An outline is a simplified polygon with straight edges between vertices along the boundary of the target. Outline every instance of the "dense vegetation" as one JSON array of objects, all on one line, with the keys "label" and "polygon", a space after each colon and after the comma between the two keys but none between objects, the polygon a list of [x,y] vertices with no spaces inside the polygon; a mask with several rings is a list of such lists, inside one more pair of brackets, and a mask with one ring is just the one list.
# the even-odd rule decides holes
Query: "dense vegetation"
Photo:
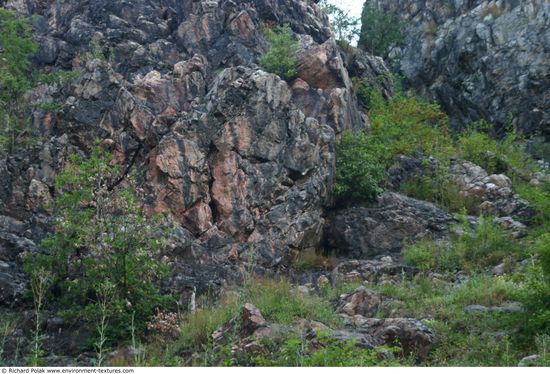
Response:
[{"label": "dense vegetation", "polygon": [[404,36],[404,29],[403,22],[396,16],[392,14],[383,12],[372,6],[365,3],[362,13],[361,20],[361,28],[358,46],[363,49],[374,55],[381,56],[386,56],[391,46],[398,46],[402,43]]},{"label": "dense vegetation", "polygon": [[[33,282],[40,288],[32,294],[35,301],[51,303],[63,315],[85,321],[93,328],[97,325],[96,348],[102,352],[121,340],[143,336],[148,322],[157,310],[167,310],[175,306],[171,297],[160,295],[157,282],[167,275],[167,268],[156,259],[163,245],[163,239],[168,233],[163,228],[159,217],[146,218],[141,213],[135,194],[138,189],[130,176],[124,174],[122,169],[112,165],[110,154],[97,146],[86,160],[75,155],[56,181],[56,189],[61,192],[51,207],[56,217],[55,232],[40,243],[44,253],[29,256],[26,260],[25,268]],[[104,359],[100,353],[99,360]]]},{"label": "dense vegetation", "polygon": [[[515,365],[524,350],[536,345],[542,361],[537,364],[548,364],[548,345],[550,329],[549,300],[550,278],[548,274],[550,187],[547,183],[536,187],[529,183],[529,176],[540,170],[536,162],[525,151],[526,140],[511,130],[499,141],[491,135],[492,126],[482,121],[473,124],[463,132],[453,133],[446,127],[447,118],[436,105],[427,103],[416,97],[400,92],[392,100],[384,101],[376,91],[359,86],[358,94],[370,95],[361,102],[368,103],[367,108],[372,123],[370,131],[344,134],[338,150],[336,194],[343,202],[369,203],[386,184],[387,171],[402,155],[420,158],[430,156],[436,166],[426,164],[427,174],[400,184],[401,191],[407,195],[434,202],[452,212],[479,214],[479,201],[466,199],[449,177],[447,169],[452,159],[459,158],[481,165],[490,173],[505,173],[512,178],[516,192],[530,203],[535,211],[531,219],[527,236],[521,240],[515,240],[489,217],[480,216],[478,225],[472,228],[465,215],[456,215],[461,222],[458,237],[444,242],[427,239],[407,246],[404,253],[404,262],[422,271],[412,280],[405,280],[400,284],[381,286],[380,290],[393,298],[406,314],[418,318],[428,318],[442,340],[430,357],[428,365]],[[522,313],[499,314],[495,313],[471,314],[463,310],[469,304],[500,305],[509,302],[521,302]],[[487,273],[497,264],[504,264],[504,275],[496,277]],[[464,274],[465,282],[456,281],[457,274]],[[495,340],[495,334],[503,334],[502,338]]]},{"label": "dense vegetation", "polygon": [[299,45],[297,40],[294,39],[292,31],[288,25],[285,25],[274,30],[271,28],[267,28],[265,32],[265,37],[271,45],[269,51],[260,59],[260,65],[267,71],[278,75],[283,79],[289,81],[297,77],[297,73],[298,57],[297,57]]},{"label": "dense vegetation", "polygon": [[38,46],[34,39],[29,23],[24,19],[16,17],[15,13],[4,9],[0,8],[0,153],[13,150],[21,141],[28,129],[30,124],[29,116],[25,112],[28,108],[28,104],[23,95],[32,87],[30,55],[37,51]]}]

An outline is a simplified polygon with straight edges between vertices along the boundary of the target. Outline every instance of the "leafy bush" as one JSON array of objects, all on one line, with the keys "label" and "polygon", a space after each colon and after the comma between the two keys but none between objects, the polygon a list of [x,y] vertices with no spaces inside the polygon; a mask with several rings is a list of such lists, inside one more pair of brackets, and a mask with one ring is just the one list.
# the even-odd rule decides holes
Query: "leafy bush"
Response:
[{"label": "leafy bush", "polygon": [[514,182],[514,187],[516,191],[520,196],[522,198],[528,201],[531,207],[533,207],[535,214],[531,219],[532,230],[538,229],[543,232],[550,232],[550,183],[546,183],[540,187],[536,187],[522,180],[516,179]]},{"label": "leafy bush", "polygon": [[479,207],[482,201],[478,198],[471,196],[466,196],[461,193],[459,186],[450,179],[448,172],[440,166],[433,175],[424,175],[412,177],[405,180],[401,183],[399,188],[401,193],[414,198],[431,202],[445,208],[450,212],[459,213],[465,209],[469,214],[475,215],[479,214]]},{"label": "leafy bush", "polygon": [[490,218],[480,217],[480,222],[472,232],[467,221],[462,223],[463,234],[457,239],[453,241],[440,243],[427,239],[405,247],[404,254],[404,262],[409,265],[417,267],[422,270],[451,271],[462,270],[473,271],[480,270],[488,266],[496,265],[510,257],[515,259],[520,253],[520,247],[510,239],[508,235]]},{"label": "leafy bush", "polygon": [[381,191],[380,184],[385,175],[385,170],[383,166],[380,162],[385,147],[369,135],[363,132],[357,133],[345,132],[342,137],[341,141],[337,148],[336,168],[335,191],[336,197],[341,201],[367,201],[374,200],[379,192]]},{"label": "leafy bush", "polygon": [[164,231],[158,218],[147,218],[142,216],[134,192],[136,188],[130,178],[121,178],[121,169],[112,165],[110,155],[96,146],[87,160],[75,156],[56,180],[56,188],[60,193],[52,207],[56,215],[55,232],[42,241],[43,254],[26,258],[25,270],[31,275],[40,269],[46,269],[54,273],[55,286],[63,296],[57,300],[68,314],[94,322],[102,318],[101,301],[97,290],[109,288],[109,337],[111,342],[129,338],[134,331],[143,332],[155,309],[169,307],[171,298],[161,296],[155,282],[167,275],[167,268],[153,258],[162,246],[161,236]]},{"label": "leafy bush", "polygon": [[390,100],[384,101],[375,89],[372,93],[369,115],[372,125],[371,136],[381,143],[387,146],[387,152],[384,157],[386,164],[390,164],[400,155],[412,156],[416,153],[433,156],[439,159],[444,160],[453,153],[453,144],[448,132],[448,118],[437,104],[432,104],[412,95],[397,95]]},{"label": "leafy bush", "polygon": [[358,43],[359,47],[374,55],[385,57],[388,52],[389,47],[402,43],[403,39],[403,24],[397,16],[392,14],[385,14],[367,3],[364,4],[361,20],[362,24],[359,42]]},{"label": "leafy bush", "polygon": [[447,118],[437,105],[430,104],[412,96],[398,95],[386,102],[376,90],[370,90],[370,107],[369,116],[372,125],[369,133],[360,132],[355,134],[345,132],[337,149],[335,193],[339,201],[372,201],[381,190],[380,185],[386,175],[386,171],[396,160],[398,156],[421,154],[431,155],[445,159],[453,152],[452,141],[447,131]]},{"label": "leafy bush", "polygon": [[34,39],[29,23],[24,19],[17,17],[14,12],[0,8],[0,48],[1,52],[0,65],[0,152],[11,152],[20,141],[23,135],[28,131],[29,119],[25,112],[28,105],[23,98],[24,94],[32,87],[31,74],[31,66],[29,60],[29,56],[38,50],[38,46]]},{"label": "leafy bush", "polygon": [[527,275],[527,280],[524,288],[519,294],[525,310],[522,327],[524,335],[531,338],[538,334],[550,334],[550,234],[547,233],[540,236],[534,245],[534,251],[539,257],[539,261],[528,268]]},{"label": "leafy bush", "polygon": [[454,245],[454,250],[460,255],[462,268],[467,269],[480,269],[486,266],[497,265],[507,257],[518,255],[520,251],[519,247],[499,225],[494,223],[492,218],[481,216],[478,224],[473,232],[467,232],[460,236]]},{"label": "leafy bush", "polygon": [[284,80],[289,81],[293,79],[297,76],[298,55],[299,44],[298,41],[294,39],[290,26],[286,25],[281,27],[280,27],[275,31],[272,29],[267,29],[265,33],[266,39],[270,42],[271,46],[270,50],[261,58],[260,65],[267,71],[278,75]]},{"label": "leafy bush", "polygon": [[533,159],[525,152],[524,139],[516,134],[513,130],[508,131],[503,139],[497,140],[490,135],[493,129],[492,125],[482,120],[472,124],[466,129],[458,135],[457,144],[457,153],[464,159],[472,162],[482,167],[490,174],[523,171],[532,171],[535,167]]}]

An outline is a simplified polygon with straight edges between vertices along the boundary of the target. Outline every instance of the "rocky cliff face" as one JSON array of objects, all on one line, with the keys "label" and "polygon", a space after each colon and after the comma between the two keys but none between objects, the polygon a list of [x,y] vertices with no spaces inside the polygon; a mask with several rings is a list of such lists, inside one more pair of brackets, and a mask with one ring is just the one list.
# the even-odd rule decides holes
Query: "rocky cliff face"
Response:
[{"label": "rocky cliff face", "polygon": [[369,0],[366,2],[386,12],[395,12],[404,22],[406,29],[403,48],[392,50],[390,55],[397,70],[405,76],[411,86],[424,96],[440,103],[458,128],[482,118],[495,124],[499,130],[510,123],[525,133],[541,132],[548,137],[550,129],[549,97],[550,77],[548,73],[549,46],[550,6],[546,0],[501,0],[497,1],[477,0],[466,1],[394,0],[387,1]]},{"label": "rocky cliff face", "polygon": [[[3,180],[0,196],[0,217],[8,223],[1,228],[2,261],[16,278],[20,276],[17,254],[35,247],[48,228],[48,213],[42,206],[55,197],[54,179],[71,154],[89,152],[94,139],[100,139],[112,152],[119,164],[136,170],[146,192],[145,211],[150,214],[163,213],[171,217],[178,227],[173,256],[187,264],[232,264],[249,251],[260,264],[269,267],[284,264],[290,252],[319,245],[323,225],[322,208],[329,204],[334,172],[334,141],[343,130],[364,127],[364,120],[355,103],[348,74],[331,33],[327,18],[312,1],[285,0],[281,1],[259,0],[244,2],[227,0],[191,1],[16,1],[2,2],[2,6],[30,16],[41,47],[33,64],[48,71],[74,69],[80,71],[80,77],[69,86],[55,85],[37,87],[34,95],[44,101],[54,100],[63,104],[58,113],[37,109],[33,114],[33,128],[41,137],[37,144],[0,161]],[[299,78],[288,83],[258,67],[259,58],[270,48],[263,36],[263,27],[288,23],[300,42]]]}]

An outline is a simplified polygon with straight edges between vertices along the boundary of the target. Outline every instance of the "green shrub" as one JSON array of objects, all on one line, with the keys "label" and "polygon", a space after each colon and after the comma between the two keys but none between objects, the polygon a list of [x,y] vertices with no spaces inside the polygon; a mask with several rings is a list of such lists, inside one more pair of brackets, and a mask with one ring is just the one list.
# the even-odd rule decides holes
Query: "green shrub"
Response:
[{"label": "green shrub", "polygon": [[412,177],[407,179],[401,183],[399,188],[401,193],[414,198],[431,202],[442,207],[446,208],[449,212],[458,213],[464,210],[470,214],[476,215],[479,214],[479,206],[482,201],[478,198],[462,194],[458,185],[451,180],[448,173],[444,168],[439,167],[433,175],[424,175],[417,177]]},{"label": "green shrub", "polygon": [[[97,291],[107,284],[112,285],[113,291],[109,299],[109,339],[111,343],[131,337],[133,326],[138,333],[145,331],[146,324],[157,308],[161,309],[170,307],[171,298],[161,296],[155,283],[167,275],[167,268],[154,258],[162,246],[162,234],[166,234],[158,218],[147,218],[142,215],[134,193],[135,185],[130,177],[121,179],[121,169],[111,165],[111,156],[96,146],[87,160],[75,156],[56,180],[56,188],[59,193],[52,207],[57,218],[53,233],[42,241],[43,254],[26,258],[25,270],[31,275],[39,269],[45,269],[54,272],[55,288],[60,289],[61,297],[56,299],[62,311],[66,314],[84,318],[94,324],[101,317],[100,302]],[[135,318],[136,324],[131,323]]]},{"label": "green shrub", "polygon": [[260,310],[267,321],[277,323],[288,324],[299,318],[303,318],[321,322],[329,326],[336,327],[340,326],[341,322],[330,304],[318,296],[312,295],[304,295],[295,290],[289,282],[283,279],[279,280],[257,279],[246,287],[244,295],[244,299],[253,304]]},{"label": "green shrub", "polygon": [[539,260],[527,268],[527,280],[523,289],[519,294],[523,304],[525,312],[521,322],[523,322],[522,330],[526,337],[532,339],[538,334],[550,334],[550,234],[542,234],[534,244],[534,252],[539,256]]},{"label": "green shrub", "polygon": [[408,95],[397,95],[388,101],[384,101],[375,89],[371,97],[371,107],[369,113],[369,117],[372,123],[371,136],[379,142],[388,147],[385,156],[386,164],[390,164],[400,155],[411,156],[418,153],[435,157],[441,160],[448,158],[454,152],[452,140],[448,132],[448,118],[438,105],[428,103],[417,97]]},{"label": "green shrub", "polygon": [[279,75],[283,80],[290,81],[297,76],[298,55],[299,43],[293,37],[292,31],[288,25],[284,26],[280,27],[275,31],[272,29],[267,29],[265,33],[266,39],[270,42],[271,46],[270,50],[261,58],[260,65],[267,71]]},{"label": "green shrub", "polygon": [[499,225],[494,223],[492,218],[482,216],[479,223],[473,232],[467,232],[460,236],[458,240],[454,243],[454,250],[460,255],[462,268],[475,270],[488,266],[497,265],[505,259],[510,256],[514,257],[520,255],[520,248]]},{"label": "green shrub", "polygon": [[508,131],[505,137],[501,140],[497,140],[490,135],[494,126],[482,120],[472,124],[465,130],[458,135],[457,144],[457,152],[461,158],[472,162],[482,167],[490,174],[534,170],[535,167],[533,159],[529,157],[524,148],[525,139],[519,136],[512,130]]},{"label": "green shrub", "polygon": [[405,247],[404,254],[404,260],[406,264],[417,267],[424,271],[433,270],[446,272],[451,271],[464,270],[472,272],[496,265],[509,258],[517,258],[521,253],[521,249],[498,224],[493,223],[493,219],[480,216],[480,221],[477,227],[472,231],[467,222],[463,222],[462,227],[463,234],[452,242],[437,242],[427,239]]},{"label": "green shrub", "polygon": [[38,44],[34,41],[31,28],[27,20],[17,17],[14,12],[0,8],[0,111],[0,153],[12,151],[23,139],[24,135],[29,132],[30,120],[27,112],[29,106],[23,96],[32,87],[31,74],[31,66],[28,58],[38,50]]},{"label": "green shrub", "polygon": [[379,192],[381,191],[380,184],[385,175],[384,165],[380,163],[380,159],[385,150],[384,146],[369,135],[362,132],[357,133],[345,132],[337,148],[336,161],[335,194],[338,200],[343,201],[353,201],[357,202],[374,200]]},{"label": "green shrub", "polygon": [[398,45],[402,43],[404,37],[403,32],[404,26],[400,19],[395,15],[391,14],[385,14],[377,9],[365,3],[362,13],[361,20],[362,24],[358,46],[372,54],[385,57],[388,52],[389,47]]},{"label": "green shrub", "polygon": [[431,270],[443,272],[453,272],[460,268],[462,260],[463,260],[454,248],[452,243],[438,243],[430,239],[426,239],[411,245],[405,246],[404,253],[404,261],[407,265],[416,267],[423,271],[427,271]]},{"label": "green shrub", "polygon": [[528,201],[530,205],[534,210],[535,214],[531,219],[532,231],[536,228],[544,232],[550,231],[550,183],[546,183],[542,186],[538,187],[533,186],[526,182],[515,178],[514,183],[514,188],[520,197]]}]

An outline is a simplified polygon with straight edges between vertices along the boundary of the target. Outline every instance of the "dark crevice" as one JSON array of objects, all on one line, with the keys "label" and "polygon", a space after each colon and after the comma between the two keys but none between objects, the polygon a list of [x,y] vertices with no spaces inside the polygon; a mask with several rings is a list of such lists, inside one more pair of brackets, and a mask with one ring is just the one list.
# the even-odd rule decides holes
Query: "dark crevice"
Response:
[{"label": "dark crevice", "polygon": [[137,159],[137,157],[139,153],[143,147],[143,143],[139,143],[138,147],[135,151],[130,162],[127,166],[122,175],[112,184],[108,186],[108,191],[112,191],[115,187],[119,185],[129,173],[131,169],[135,163]]}]

